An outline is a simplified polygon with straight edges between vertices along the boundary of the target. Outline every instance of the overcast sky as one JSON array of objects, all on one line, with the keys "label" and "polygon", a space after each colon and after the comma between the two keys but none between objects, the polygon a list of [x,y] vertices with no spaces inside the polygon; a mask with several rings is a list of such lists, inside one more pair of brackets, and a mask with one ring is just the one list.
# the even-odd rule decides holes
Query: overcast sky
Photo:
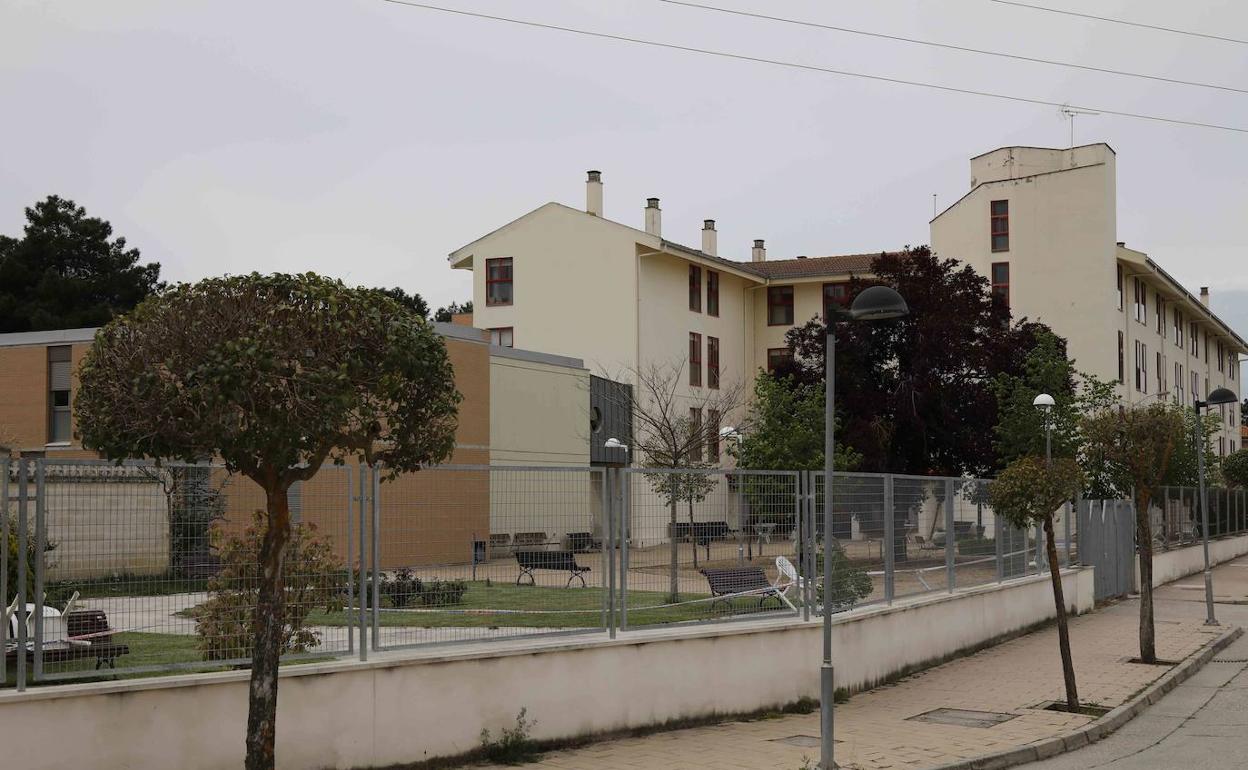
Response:
[{"label": "overcast sky", "polygon": [[[0,233],[19,233],[23,207],[51,193],[68,196],[110,222],[173,280],[230,272],[315,270],[361,284],[400,285],[437,305],[471,296],[468,274],[446,268],[446,253],[550,199],[583,208],[585,169],[603,170],[607,216],[640,227],[645,197],[661,197],[666,237],[697,246],[702,218],[718,219],[722,255],[745,259],[752,238],[765,238],[773,257],[861,252],[927,242],[934,193],[942,209],[969,189],[968,157],[1007,144],[1066,147],[1069,127],[1057,109],[701,56],[470,19],[372,0],[0,0]],[[674,6],[652,0],[441,0],[445,6],[878,75],[1248,128],[1248,94],[1180,86],[945,51]],[[1119,239],[1150,254],[1191,289],[1209,284],[1222,311],[1248,333],[1248,135],[1104,116],[1079,119],[1075,142],[1107,141],[1118,153]],[[870,2],[720,0],[719,5],[869,30],[1248,89],[1248,46],[1126,27],[975,0],[874,0]],[[1035,3],[1248,39],[1248,4],[1239,0],[1031,0]]]}]

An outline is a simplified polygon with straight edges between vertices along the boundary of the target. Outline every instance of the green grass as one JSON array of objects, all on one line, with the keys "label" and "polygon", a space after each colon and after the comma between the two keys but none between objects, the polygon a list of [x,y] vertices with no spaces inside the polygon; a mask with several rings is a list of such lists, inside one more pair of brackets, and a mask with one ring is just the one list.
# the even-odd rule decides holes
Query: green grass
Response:
[{"label": "green grass", "polygon": [[[491,584],[471,581],[462,603],[442,610],[416,607],[402,610],[383,610],[379,615],[380,626],[433,628],[448,627],[504,627],[581,628],[600,625],[604,588],[560,588],[540,586],[517,586],[513,584]],[[741,598],[732,600],[732,611],[719,602],[712,610],[710,601],[663,608],[669,597],[666,592],[629,590],[629,625],[648,625],[723,617],[734,612],[758,612],[758,600]],[[330,613],[313,612],[307,621],[310,625],[343,626],[348,624],[345,612]],[[680,601],[708,598],[709,594],[680,594]],[[766,609],[771,610],[780,607],[776,600],[767,600]],[[491,610],[514,610],[519,612],[495,612]],[[560,612],[547,614],[551,609]]]},{"label": "green grass", "polygon": [[85,599],[94,598],[147,596],[159,596],[206,591],[208,579],[204,578],[184,578],[167,575],[141,576],[119,575],[112,577],[95,578],[83,580],[66,580],[51,582],[47,585],[48,601],[60,604],[76,591]]}]

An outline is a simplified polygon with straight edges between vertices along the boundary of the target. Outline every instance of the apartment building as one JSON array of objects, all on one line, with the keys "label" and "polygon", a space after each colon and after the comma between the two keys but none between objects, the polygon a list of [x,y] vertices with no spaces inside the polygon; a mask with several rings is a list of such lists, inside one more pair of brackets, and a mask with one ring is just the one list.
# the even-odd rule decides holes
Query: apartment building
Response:
[{"label": "apartment building", "polygon": [[[843,301],[850,277],[867,274],[874,254],[768,260],[764,239],[753,241],[748,262],[720,257],[715,220],[704,220],[698,249],[664,237],[659,198],[649,198],[642,210],[642,229],[604,218],[602,175],[590,170],[586,184],[586,205],[583,211],[552,201],[450,253],[451,268],[473,270],[473,325],[489,330],[497,344],[519,344],[581,359],[599,375],[627,381],[652,366],[680,368],[680,397],[699,402],[698,395],[734,383],[748,389],[757,369],[770,369],[789,354],[783,339],[788,330],[823,314],[827,303]],[[741,415],[702,415],[723,425],[736,424]]]},{"label": "apartment building", "polygon": [[[1068,340],[1068,351],[1080,370],[1118,383],[1118,393],[1125,404],[1140,404],[1163,398],[1186,405],[1222,386],[1243,396],[1239,360],[1248,353],[1248,343],[1209,309],[1209,288],[1205,287],[1195,296],[1147,254],[1117,239],[1116,152],[1105,143],[1068,148],[1005,147],[971,158],[971,190],[931,221],[931,246],[938,255],[963,260],[990,279],[992,286],[1009,304],[1014,315],[1044,322]],[[1240,412],[1237,404],[1218,408],[1222,427],[1215,440],[1220,455],[1241,448]]]}]

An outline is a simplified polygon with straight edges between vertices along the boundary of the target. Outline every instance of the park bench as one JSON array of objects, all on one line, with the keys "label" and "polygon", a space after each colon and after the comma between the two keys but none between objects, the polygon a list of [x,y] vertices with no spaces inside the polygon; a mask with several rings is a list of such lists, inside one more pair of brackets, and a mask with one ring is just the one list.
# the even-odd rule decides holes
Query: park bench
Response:
[{"label": "park bench", "polygon": [[540,569],[558,571],[566,571],[570,573],[565,588],[570,586],[573,579],[580,579],[582,587],[586,587],[584,574],[590,571],[588,567],[581,567],[576,562],[573,551],[561,550],[559,551],[518,551],[514,554],[521,571],[516,580],[516,585],[521,585],[523,577],[527,575],[530,579],[530,585],[536,585],[534,571]]},{"label": "park bench", "polygon": [[548,545],[548,537],[546,532],[519,532],[513,536],[512,543],[515,548],[529,548]]},{"label": "park bench", "polygon": [[707,543],[711,541],[728,539],[732,534],[727,521],[711,521],[709,522],[681,522],[669,523],[669,531],[672,538],[681,541],[687,541],[691,539],[701,544]]},{"label": "park bench", "polygon": [[[109,625],[106,614],[100,610],[75,610],[64,616],[67,639],[46,642],[42,647],[42,656],[44,663],[59,663],[82,659],[96,658],[96,670],[104,667],[115,668],[116,658],[130,653],[128,645],[115,642],[113,638],[114,631]],[[17,648],[15,644],[11,649],[6,650],[6,663],[12,665],[16,664]],[[30,636],[26,652],[27,659],[33,666],[34,654],[33,631]],[[16,635],[16,629],[9,629],[14,636],[7,641],[13,642]]]},{"label": "park bench", "polygon": [[508,533],[490,533],[488,540],[488,544],[489,554],[491,558],[496,558],[506,555],[510,551],[511,545],[511,535]]},{"label": "park bench", "polygon": [[565,535],[566,546],[567,550],[574,552],[586,552],[594,550],[601,547],[601,541],[596,541],[591,532],[570,532]]},{"label": "park bench", "polygon": [[716,600],[711,603],[712,609],[716,604],[723,603],[731,610],[731,599],[739,597],[758,598],[760,610],[768,599],[776,599],[782,606],[794,607],[784,595],[789,586],[773,584],[767,577],[762,567],[737,567],[735,568],[709,568],[700,570],[707,580],[710,591]]}]

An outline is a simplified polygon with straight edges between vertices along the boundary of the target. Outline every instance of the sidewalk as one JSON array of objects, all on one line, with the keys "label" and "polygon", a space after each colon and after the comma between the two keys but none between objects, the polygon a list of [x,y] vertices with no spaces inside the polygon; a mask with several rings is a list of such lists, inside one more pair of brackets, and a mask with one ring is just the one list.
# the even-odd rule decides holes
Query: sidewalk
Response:
[{"label": "sidewalk", "polygon": [[[1055,628],[1050,628],[908,677],[898,683],[855,695],[836,709],[836,755],[839,766],[851,769],[926,768],[1025,745],[1064,734],[1093,721],[1092,717],[1041,710],[1044,703],[1065,699]],[[798,770],[806,759],[818,760],[819,714],[815,713],[745,722],[731,722],[597,744],[582,749],[550,753],[531,767],[588,770],[635,770],[641,768],[776,768]],[[1121,704],[1169,670],[1167,666],[1147,666],[1127,662],[1138,653],[1138,600],[1129,600],[1071,621],[1071,640],[1081,703],[1111,708]],[[1160,659],[1177,661],[1197,651],[1230,626],[1248,621],[1248,607],[1222,605],[1222,627],[1205,627],[1203,596],[1188,587],[1201,580],[1197,575],[1159,589],[1155,597],[1157,653]],[[996,713],[1009,720],[987,727],[914,722],[913,717],[943,708]],[[1216,569],[1215,583],[1219,600],[1248,600],[1248,561],[1247,557]]]}]

